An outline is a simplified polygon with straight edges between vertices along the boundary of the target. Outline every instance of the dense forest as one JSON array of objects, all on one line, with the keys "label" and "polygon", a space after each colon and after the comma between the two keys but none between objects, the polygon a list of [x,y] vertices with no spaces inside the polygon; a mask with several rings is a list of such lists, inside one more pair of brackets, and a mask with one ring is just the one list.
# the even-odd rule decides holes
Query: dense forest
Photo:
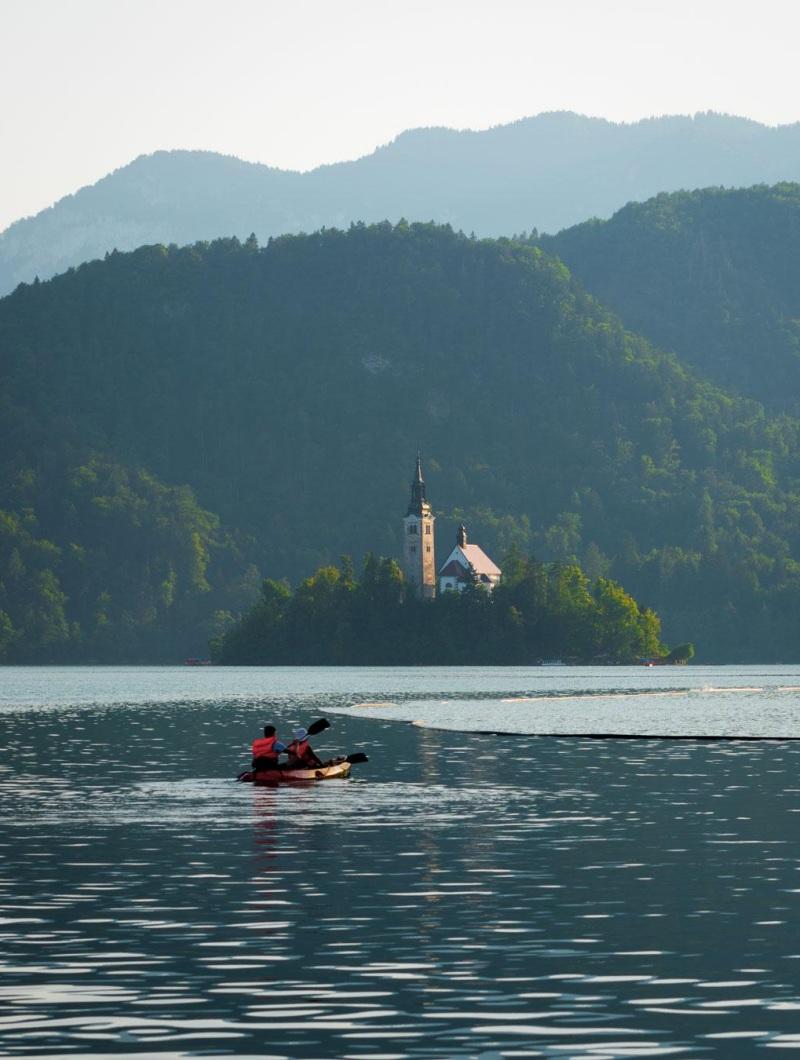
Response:
[{"label": "dense forest", "polygon": [[6,659],[142,657],[144,652],[201,654],[205,640],[253,601],[261,575],[293,583],[344,553],[397,555],[414,450],[423,449],[429,497],[436,512],[440,556],[462,519],[489,553],[500,557],[514,547],[547,563],[580,564],[590,579],[611,578],[662,617],[666,642],[694,640],[704,660],[794,660],[800,643],[800,471],[797,421],[724,391],[628,330],[541,247],[513,241],[471,239],[442,226],[402,222],[258,242],[229,239],[182,248],[154,246],[82,266],[46,283],[22,286],[0,302],[0,503],[6,528],[0,540],[0,595]]},{"label": "dense forest", "polygon": [[560,256],[590,292],[618,314],[629,328],[646,336],[658,346],[672,351],[722,387],[757,399],[772,409],[800,413],[800,183],[742,189],[716,189],[660,195],[650,201],[628,205],[607,222],[591,221],[539,241],[544,248]]},{"label": "dense forest", "polygon": [[484,236],[499,236],[531,230],[554,232],[592,216],[607,217],[630,201],[641,201],[662,191],[718,185],[741,186],[800,178],[800,124],[772,127],[731,115],[711,113],[653,118],[631,123],[618,123],[568,112],[552,112],[479,131],[432,128],[410,129],[365,157],[299,173],[202,151],[161,151],[137,159],[32,217],[19,220],[0,234],[0,294],[110,252],[156,243],[187,243],[233,234],[244,240],[252,230],[260,239],[362,221],[433,220]]},{"label": "dense forest", "polygon": [[259,584],[257,568],[246,563],[241,545],[221,529],[217,517],[199,507],[189,487],[167,487],[143,469],[129,469],[104,457],[90,456],[84,463],[55,468],[21,462],[14,480],[5,482],[4,510],[0,510],[0,659],[17,662],[172,661],[206,650],[206,641],[231,622],[230,612],[251,602]]},{"label": "dense forest", "polygon": [[285,583],[265,580],[258,603],[235,626],[211,643],[214,661],[237,665],[422,665],[529,665],[545,658],[608,664],[667,656],[660,642],[660,623],[653,611],[642,609],[619,585],[601,576],[592,583],[578,566],[558,563],[544,565],[514,552],[504,559],[504,580],[490,593],[476,579],[461,592],[447,591],[429,602],[407,597],[400,567],[395,560],[367,555],[360,578],[356,579],[350,559],[322,568],[302,582],[294,593]]}]

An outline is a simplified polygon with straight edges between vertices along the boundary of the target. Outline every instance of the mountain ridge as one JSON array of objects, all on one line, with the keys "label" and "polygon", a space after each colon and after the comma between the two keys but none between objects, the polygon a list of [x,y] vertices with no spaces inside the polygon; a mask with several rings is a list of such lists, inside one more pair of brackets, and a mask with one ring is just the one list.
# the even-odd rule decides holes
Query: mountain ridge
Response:
[{"label": "mountain ridge", "polygon": [[0,234],[0,295],[38,275],[40,280],[116,249],[127,250],[146,243],[188,243],[232,235],[244,239],[253,231],[262,242],[273,236],[365,221],[432,220],[484,236],[510,235],[535,229],[553,232],[596,216],[607,217],[627,202],[643,200],[659,192],[718,184],[740,186],[800,178],[800,123],[770,127],[748,119],[708,112],[690,116],[665,116],[621,124],[568,112],[547,112],[481,130],[455,130],[437,126],[408,130],[360,158],[298,172],[205,151],[162,151],[139,157],[31,217],[17,220]]}]

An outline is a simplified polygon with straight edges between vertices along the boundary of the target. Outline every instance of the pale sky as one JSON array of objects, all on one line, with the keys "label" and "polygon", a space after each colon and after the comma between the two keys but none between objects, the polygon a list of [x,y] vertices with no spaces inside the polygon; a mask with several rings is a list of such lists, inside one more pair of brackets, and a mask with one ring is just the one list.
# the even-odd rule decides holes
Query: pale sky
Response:
[{"label": "pale sky", "polygon": [[0,0],[0,229],[141,155],[162,148],[203,148],[296,170],[364,155],[407,128],[432,125],[479,129],[549,110],[571,110],[626,122],[657,114],[720,110],[775,124],[800,120],[800,2],[781,0],[445,0]]}]

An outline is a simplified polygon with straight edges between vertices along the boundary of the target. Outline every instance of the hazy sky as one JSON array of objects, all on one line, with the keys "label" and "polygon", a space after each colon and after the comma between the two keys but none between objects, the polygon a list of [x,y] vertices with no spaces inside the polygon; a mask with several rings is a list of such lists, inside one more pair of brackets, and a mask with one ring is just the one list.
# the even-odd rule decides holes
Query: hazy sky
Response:
[{"label": "hazy sky", "polygon": [[0,229],[140,155],[161,148],[206,148],[288,168],[303,168],[366,154],[404,129],[422,125],[482,128],[546,110],[566,109],[628,121],[649,115],[716,109],[778,124],[800,119],[800,90],[797,73],[800,47],[800,3],[771,0],[490,0],[59,0],[0,0],[0,143],[2,147]]}]

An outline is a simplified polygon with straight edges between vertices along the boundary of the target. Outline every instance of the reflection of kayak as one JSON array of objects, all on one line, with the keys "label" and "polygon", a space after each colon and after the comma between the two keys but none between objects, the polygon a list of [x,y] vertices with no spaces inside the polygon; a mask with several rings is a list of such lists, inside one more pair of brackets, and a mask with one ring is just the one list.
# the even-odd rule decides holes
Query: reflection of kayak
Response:
[{"label": "reflection of kayak", "polygon": [[294,782],[305,782],[332,779],[343,779],[349,776],[352,766],[352,759],[364,760],[366,756],[351,755],[346,758],[339,758],[327,763],[320,767],[308,769],[290,769],[284,768],[260,771],[249,771],[242,774],[237,778],[241,781],[262,784],[272,784]]}]

